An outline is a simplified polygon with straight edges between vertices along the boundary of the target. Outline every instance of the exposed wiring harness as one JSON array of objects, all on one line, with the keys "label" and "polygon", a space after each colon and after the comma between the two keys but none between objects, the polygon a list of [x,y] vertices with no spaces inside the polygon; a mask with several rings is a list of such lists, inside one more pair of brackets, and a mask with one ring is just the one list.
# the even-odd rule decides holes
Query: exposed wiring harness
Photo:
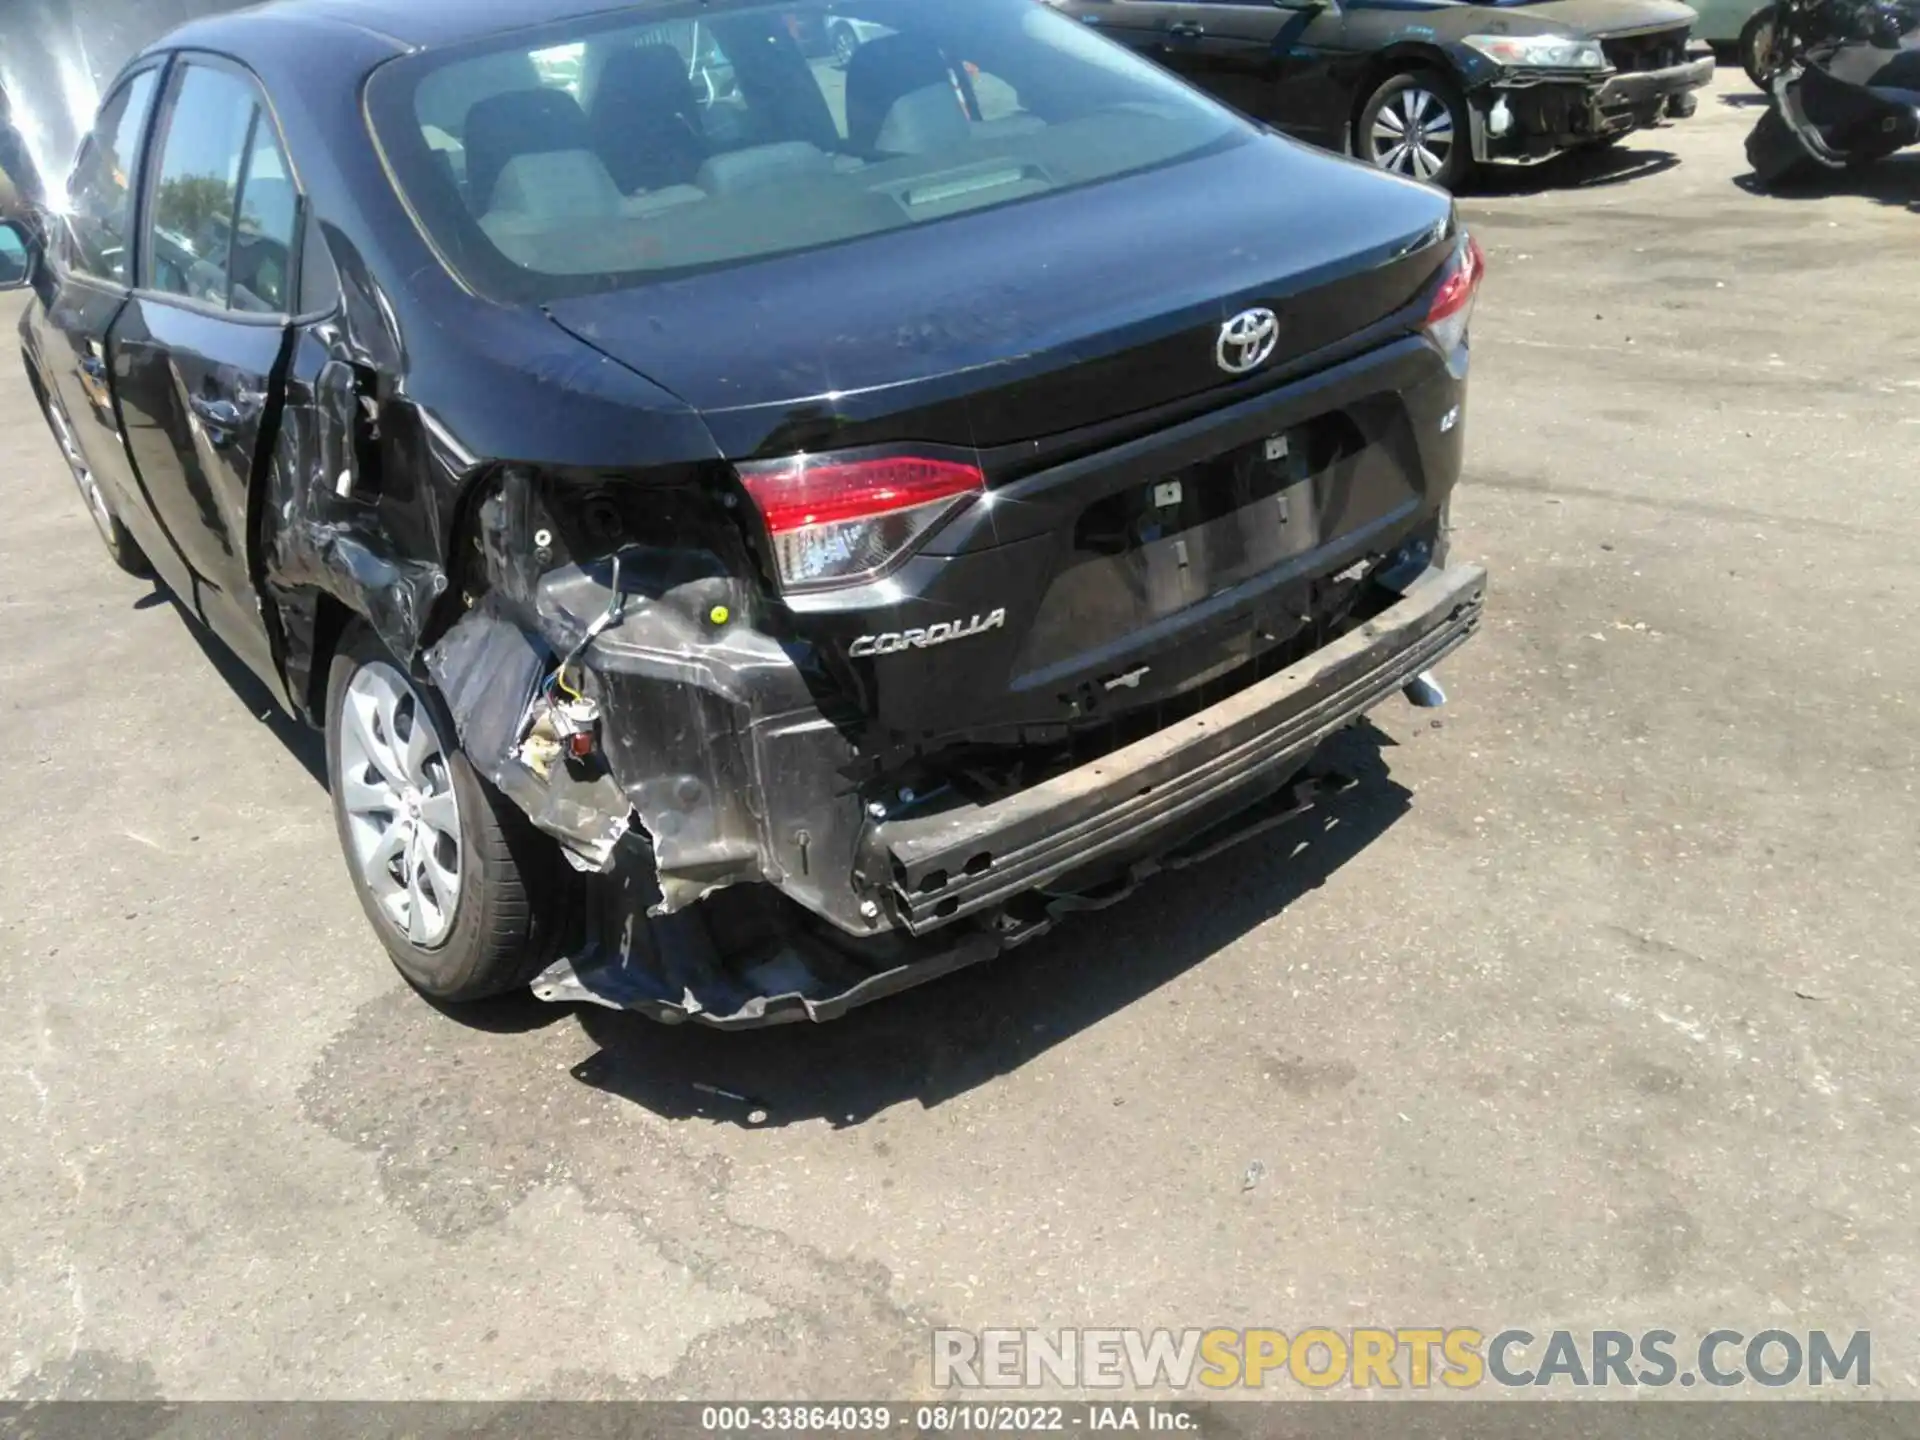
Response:
[{"label": "exposed wiring harness", "polygon": [[588,626],[584,634],[540,684],[523,717],[516,743],[517,758],[543,780],[549,778],[562,757],[585,762],[598,750],[599,707],[571,672],[593,641],[624,617],[625,599],[621,586],[621,561],[617,552],[612,558],[611,593],[606,609]]},{"label": "exposed wiring harness", "polygon": [[612,556],[611,591],[607,608],[589,626],[580,640],[559,663],[543,684],[543,691],[550,700],[556,689],[576,702],[584,698],[584,692],[568,682],[567,673],[595,639],[624,615],[624,595],[621,589],[621,559],[617,553]]}]

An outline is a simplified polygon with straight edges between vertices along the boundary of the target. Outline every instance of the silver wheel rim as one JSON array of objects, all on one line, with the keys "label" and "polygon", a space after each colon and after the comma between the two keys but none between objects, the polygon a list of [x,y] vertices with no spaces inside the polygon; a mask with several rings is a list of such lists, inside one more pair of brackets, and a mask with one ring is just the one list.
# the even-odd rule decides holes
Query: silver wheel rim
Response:
[{"label": "silver wheel rim", "polygon": [[60,448],[90,514],[103,539],[110,547],[114,544],[112,511],[83,457],[75,437],[60,405],[55,402],[48,405],[48,413]]},{"label": "silver wheel rim", "polygon": [[843,64],[849,62],[858,47],[855,39],[851,32],[843,30],[835,34],[835,49],[838,60]]},{"label": "silver wheel rim", "polygon": [[1442,98],[1430,90],[1415,85],[1394,94],[1379,108],[1369,133],[1372,161],[1380,168],[1429,182],[1441,172],[1451,155],[1455,141],[1453,116]]},{"label": "silver wheel rim", "polygon": [[459,814],[447,750],[424,703],[408,681],[393,666],[376,661],[360,668],[349,682],[341,710],[338,741],[341,800],[348,822],[351,856],[370,895],[397,931],[423,950],[443,944],[451,930],[463,880]]},{"label": "silver wheel rim", "polygon": [[1761,76],[1770,77],[1775,67],[1774,60],[1774,25],[1768,20],[1756,26],[1753,51],[1755,68]]}]

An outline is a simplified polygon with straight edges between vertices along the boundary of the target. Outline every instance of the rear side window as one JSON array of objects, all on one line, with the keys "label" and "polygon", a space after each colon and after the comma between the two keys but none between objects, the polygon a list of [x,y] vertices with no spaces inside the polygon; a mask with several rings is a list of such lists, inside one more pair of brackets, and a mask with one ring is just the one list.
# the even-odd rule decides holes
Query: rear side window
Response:
[{"label": "rear side window", "polygon": [[1175,162],[1250,133],[1233,115],[1081,24],[1030,0],[799,0],[772,4],[647,4],[395,61],[375,73],[367,93],[376,130],[400,187],[438,250],[473,288],[509,300],[543,300],[725,266],[911,228]]},{"label": "rear side window", "polygon": [[271,123],[262,111],[257,111],[253,132],[242,174],[232,265],[231,308],[274,313],[287,312],[292,291],[292,263],[298,210],[295,189]]},{"label": "rear side window", "polygon": [[297,203],[288,166],[253,84],[237,73],[205,65],[186,66],[169,109],[153,182],[147,252],[149,289],[236,310],[258,313],[284,313],[292,292]]},{"label": "rear side window", "polygon": [[133,77],[110,97],[80,149],[67,186],[68,203],[58,249],[61,262],[66,269],[120,284],[131,284],[131,246],[134,192],[141,139],[152,106],[158,71],[151,68]]}]

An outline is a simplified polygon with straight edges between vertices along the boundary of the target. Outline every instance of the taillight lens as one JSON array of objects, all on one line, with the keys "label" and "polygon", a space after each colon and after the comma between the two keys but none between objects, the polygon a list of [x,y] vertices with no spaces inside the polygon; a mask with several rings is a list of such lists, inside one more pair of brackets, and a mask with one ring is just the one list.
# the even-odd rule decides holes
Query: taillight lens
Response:
[{"label": "taillight lens", "polygon": [[828,455],[741,466],[740,475],[768,530],[782,587],[786,590],[803,590],[855,583],[883,572],[921,540],[964,500],[985,493],[984,475],[976,466],[961,461],[913,455],[852,459]]},{"label": "taillight lens", "polygon": [[1476,295],[1485,271],[1485,259],[1478,242],[1470,234],[1463,236],[1435,294],[1427,317],[1426,328],[1445,352],[1450,353],[1464,341]]}]

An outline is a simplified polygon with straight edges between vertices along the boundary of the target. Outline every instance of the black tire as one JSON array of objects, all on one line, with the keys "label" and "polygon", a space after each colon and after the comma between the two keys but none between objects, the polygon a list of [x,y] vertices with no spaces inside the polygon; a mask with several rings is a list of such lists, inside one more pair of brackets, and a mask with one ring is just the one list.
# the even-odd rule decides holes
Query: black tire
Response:
[{"label": "black tire", "polygon": [[1821,174],[1821,168],[1775,106],[1769,106],[1746,138],[1745,155],[1754,173],[1754,183],[1762,190],[1791,188]]},{"label": "black tire", "polygon": [[1775,54],[1775,10],[1770,6],[1758,11],[1746,21],[1737,40],[1737,49],[1741,65],[1754,85],[1765,92],[1771,93],[1772,81],[1777,65]]},{"label": "black tire", "polygon": [[838,23],[832,29],[830,37],[836,61],[843,68],[849,64],[860,43],[858,37],[850,26],[844,23]]},{"label": "black tire", "polygon": [[[458,747],[450,715],[431,688],[406,673],[368,629],[357,623],[341,641],[329,673],[326,735],[329,787],[344,860],[360,904],[400,973],[413,987],[434,1000],[454,1003],[481,1000],[525,985],[554,958],[566,894],[567,868],[557,846],[477,774]],[[376,665],[400,677],[414,704],[429,707],[434,731],[444,741],[447,780],[458,803],[458,894],[445,938],[429,946],[414,943],[374,898],[355,851],[343,784],[343,714],[356,673]]]},{"label": "black tire", "polygon": [[[1424,68],[1400,72],[1385,79],[1367,100],[1355,128],[1355,154],[1377,167],[1450,190],[1461,190],[1469,180],[1473,169],[1471,126],[1466,100],[1452,78],[1438,71]],[[1410,149],[1391,150],[1391,119],[1405,127],[1411,113],[1419,118],[1418,135],[1426,144]],[[1436,143],[1439,108],[1444,108],[1446,133],[1444,155]],[[1429,173],[1423,155],[1442,162]],[[1383,126],[1382,115],[1391,117]]]},{"label": "black tire", "polygon": [[98,486],[79,447],[78,437],[59,400],[45,391],[37,376],[29,374],[45,419],[106,550],[116,567],[137,578],[152,578],[153,570],[148,557],[120,519],[110,500]]}]

